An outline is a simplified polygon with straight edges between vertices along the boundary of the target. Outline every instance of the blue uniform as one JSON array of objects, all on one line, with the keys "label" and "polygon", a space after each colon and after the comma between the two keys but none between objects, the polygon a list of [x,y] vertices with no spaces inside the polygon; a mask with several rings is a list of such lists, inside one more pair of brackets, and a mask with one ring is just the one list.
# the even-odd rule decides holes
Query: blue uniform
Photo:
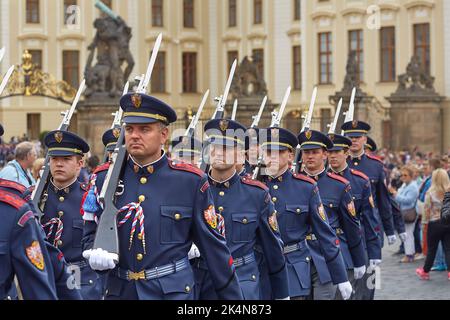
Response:
[{"label": "blue uniform", "polygon": [[0,218],[2,222],[0,228],[0,300],[5,299],[13,284],[14,276],[17,276],[19,285],[24,299],[29,300],[53,300],[57,299],[54,278],[50,260],[40,228],[35,219],[34,214],[28,204],[18,195],[8,191],[0,190]]},{"label": "blue uniform", "polygon": [[[210,187],[205,174],[193,166],[181,163],[175,164],[163,154],[160,159],[153,163],[142,167],[135,163],[131,157],[126,161],[121,179],[124,183],[124,192],[117,196],[115,200],[116,207],[124,209],[118,214],[118,229],[120,256],[118,266],[110,272],[108,279],[106,299],[124,299],[189,300],[194,299],[194,274],[186,256],[193,242],[199,247],[202,256],[206,258],[216,293],[220,299],[243,299],[230,254],[224,238],[217,229],[217,219]],[[96,212],[84,212],[85,226],[83,242],[85,250],[92,248],[96,230],[96,219],[101,218],[102,210],[99,205]],[[133,218],[126,220],[127,205],[133,206],[139,202],[143,212],[143,229],[138,227],[130,242],[130,236]],[[107,164],[95,177],[95,188],[101,191],[106,173]],[[135,217],[135,210],[131,215]]]},{"label": "blue uniform", "polygon": [[371,155],[362,154],[360,157],[355,158],[349,157],[347,162],[350,168],[355,169],[362,172],[369,177],[371,183],[372,193],[375,205],[375,212],[376,218],[380,221],[386,235],[394,235],[394,225],[391,204],[387,188],[385,182],[385,174],[382,161]]},{"label": "blue uniform", "polygon": [[[72,283],[75,278],[70,278],[71,274],[66,261],[61,251],[47,241],[45,231],[41,228],[40,228],[43,238],[45,238],[45,244],[49,255],[55,283],[57,296],[59,300],[81,300],[82,298],[78,290],[73,290],[74,286],[69,287],[68,282]],[[14,193],[27,201],[34,214],[35,211],[32,203],[30,199],[34,186],[27,189],[24,186],[12,181],[0,179],[0,189]]]},{"label": "blue uniform", "polygon": [[[357,216],[352,197],[351,188],[349,182],[341,177],[331,173],[327,173],[325,170],[313,177],[317,182],[321,198],[325,208],[330,225],[335,231],[339,239],[341,250],[347,269],[351,269],[365,265],[366,261],[359,220]],[[313,260],[319,275],[322,284],[331,281],[331,277],[320,248],[317,241],[309,241]]]},{"label": "blue uniform", "polygon": [[[86,191],[85,185],[76,181],[66,188],[59,189],[50,182],[46,192],[47,199],[43,205],[43,211],[44,215],[41,220],[49,242],[60,249],[71,269],[75,269],[79,268],[81,274],[80,293],[84,300],[98,300],[102,298],[102,294],[101,285],[98,281],[98,274],[90,268],[87,262],[82,256],[82,248],[83,222],[82,215],[80,211],[82,199]],[[63,229],[61,235],[58,235],[58,223]]]},{"label": "blue uniform", "polygon": [[310,265],[311,253],[306,239],[310,239],[309,243],[314,242],[322,253],[325,263],[325,267],[329,272],[330,280],[335,284],[347,281],[346,268],[340,251],[339,244],[335,232],[330,226],[324,210],[316,182],[302,174],[294,174],[288,170],[278,178],[267,177],[265,180],[274,201],[282,239],[285,245],[284,250],[288,267],[289,283],[289,293],[290,297],[306,296],[310,294],[311,286],[311,274]]},{"label": "blue uniform", "polygon": [[[236,173],[228,180],[220,183],[215,181],[210,177],[209,178],[216,208],[223,217],[224,221],[227,244],[233,257],[240,285],[245,300],[260,300],[260,276],[257,263],[255,259],[254,247],[259,245],[268,264],[268,268],[273,297],[277,299],[288,297],[287,273],[285,259],[282,253],[282,247],[278,227],[276,213],[267,188],[263,184],[248,177],[241,177]],[[200,294],[200,299],[217,299],[212,288],[212,280],[207,276],[204,280]],[[204,269],[204,263],[200,262],[199,267]]]},{"label": "blue uniform", "polygon": [[361,222],[362,237],[367,254],[368,259],[381,259],[381,241],[377,231],[380,228],[377,220],[374,214],[374,203],[369,178],[360,171],[346,167],[347,168],[337,174],[342,176],[349,181],[351,188],[355,205],[356,212]]}]

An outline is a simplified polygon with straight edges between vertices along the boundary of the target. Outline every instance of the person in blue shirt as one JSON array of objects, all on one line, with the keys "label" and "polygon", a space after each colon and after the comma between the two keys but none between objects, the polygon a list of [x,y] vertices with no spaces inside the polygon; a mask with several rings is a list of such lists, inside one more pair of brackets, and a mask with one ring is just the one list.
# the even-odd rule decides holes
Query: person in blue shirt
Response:
[{"label": "person in blue shirt", "polygon": [[33,186],[36,182],[32,175],[30,171],[32,169],[34,162],[37,158],[37,153],[33,143],[29,142],[22,142],[16,146],[15,153],[15,160],[10,161],[0,172],[0,178],[17,182],[27,187]]},{"label": "person in blue shirt", "polygon": [[123,191],[115,197],[114,204],[119,210],[117,214],[119,248],[120,256],[100,248],[92,249],[97,231],[97,222],[104,212],[96,196],[103,186],[107,170],[98,171],[95,177],[91,177],[91,187],[83,205],[84,218],[83,256],[88,260],[91,267],[100,272],[109,272],[107,283],[107,293],[105,299],[112,300],[194,300],[195,281],[192,268],[188,260],[188,253],[194,241],[205,260],[212,280],[214,291],[220,299],[231,300],[242,300],[242,292],[236,274],[232,258],[224,237],[218,230],[218,220],[209,181],[204,173],[194,166],[184,163],[177,163],[169,159],[161,148],[169,137],[168,125],[176,121],[177,117],[175,111],[164,102],[148,95],[137,93],[128,93],[121,98],[120,105],[124,112],[124,134],[127,156],[123,162],[115,165],[124,166],[120,178],[123,182]]}]

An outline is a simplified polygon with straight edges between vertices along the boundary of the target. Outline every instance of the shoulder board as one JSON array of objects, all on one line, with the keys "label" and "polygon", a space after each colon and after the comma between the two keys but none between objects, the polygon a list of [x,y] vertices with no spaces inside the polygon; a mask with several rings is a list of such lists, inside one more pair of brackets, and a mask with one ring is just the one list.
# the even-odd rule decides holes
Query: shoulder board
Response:
[{"label": "shoulder board", "polygon": [[190,164],[182,162],[178,163],[176,163],[169,159],[168,163],[170,168],[174,169],[175,170],[179,170],[193,173],[201,177],[202,177],[206,174],[203,171],[196,167]]},{"label": "shoulder board", "polygon": [[268,187],[263,183],[259,181],[251,179],[249,176],[243,176],[245,177],[241,177],[241,181],[245,184],[255,186],[260,188],[266,191],[268,190]]},{"label": "shoulder board", "polygon": [[384,164],[382,160],[378,157],[373,155],[367,154],[365,155],[370,159],[375,160],[381,163],[382,164]]},{"label": "shoulder board", "polygon": [[349,181],[346,179],[340,176],[333,173],[327,172],[327,175],[331,178],[340,182],[347,185],[348,183],[349,185]]},{"label": "shoulder board", "polygon": [[354,169],[350,169],[350,172],[354,175],[361,177],[366,180],[369,180],[369,177],[362,172]]},{"label": "shoulder board", "polygon": [[0,192],[0,202],[2,202],[8,204],[13,207],[17,209],[19,209],[25,205],[26,203],[27,202],[20,197],[12,193],[4,191],[6,192]]},{"label": "shoulder board", "polygon": [[21,193],[23,193],[26,191],[26,187],[21,184],[17,183],[18,182],[2,179],[0,179],[0,187],[2,187],[15,190]]},{"label": "shoulder board", "polygon": [[316,181],[313,179],[305,175],[301,174],[295,174],[294,172],[293,176],[295,179],[305,181],[310,183],[314,185],[316,184]]},{"label": "shoulder board", "polygon": [[96,168],[93,172],[93,174],[98,174],[100,172],[107,171],[109,169],[110,165],[110,163],[108,162],[105,163]]}]

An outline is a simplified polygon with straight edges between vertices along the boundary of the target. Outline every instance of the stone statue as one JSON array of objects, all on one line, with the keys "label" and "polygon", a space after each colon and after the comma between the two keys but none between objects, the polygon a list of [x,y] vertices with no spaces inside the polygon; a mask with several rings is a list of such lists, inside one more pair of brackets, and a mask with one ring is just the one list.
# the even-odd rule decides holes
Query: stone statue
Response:
[{"label": "stone statue", "polygon": [[[90,51],[85,69],[85,75],[87,87],[85,94],[87,98],[96,93],[108,93],[110,97],[120,96],[122,92],[124,83],[128,80],[135,63],[129,48],[129,43],[132,36],[131,29],[120,17],[105,16],[95,20],[94,25],[97,31],[93,42],[89,45],[88,50]],[[95,51],[97,51],[97,63],[92,67]],[[122,66],[125,62],[128,64],[124,72]]]},{"label": "stone statue", "polygon": [[429,75],[421,64],[420,60],[417,56],[413,56],[406,69],[406,73],[402,74],[398,76],[398,87],[396,91],[392,96],[416,96],[437,96],[434,86],[435,78]]},{"label": "stone statue", "polygon": [[231,93],[233,98],[250,97],[265,96],[267,93],[267,87],[265,82],[257,67],[257,61],[251,60],[246,56],[241,63],[237,68],[232,85],[231,89]]}]

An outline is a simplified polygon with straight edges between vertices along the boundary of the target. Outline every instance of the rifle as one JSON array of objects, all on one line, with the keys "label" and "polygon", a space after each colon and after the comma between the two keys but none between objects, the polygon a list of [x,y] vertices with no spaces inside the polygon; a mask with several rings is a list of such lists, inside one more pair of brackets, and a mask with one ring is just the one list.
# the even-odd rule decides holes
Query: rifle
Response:
[{"label": "rifle", "polygon": [[[345,123],[353,121],[354,117],[354,103],[356,92],[356,88],[353,88],[349,105],[348,111],[343,114],[345,114],[345,118],[344,123]],[[344,130],[342,130],[341,135],[344,135]]]},{"label": "rifle", "polygon": [[[126,158],[127,153],[125,143],[125,131],[122,124],[122,129],[110,161],[110,166],[106,175],[102,189],[98,198],[102,204],[104,209],[102,214],[98,223],[98,227],[93,246],[94,249],[100,248],[109,252],[119,255],[119,244],[117,224],[116,220],[118,209],[114,203],[114,199],[122,171]],[[150,80],[162,39],[162,34],[159,34],[154,46],[145,76],[137,88],[137,93],[145,93]]]},{"label": "rifle", "polygon": [[267,102],[267,96],[265,96],[261,104],[257,115],[252,117],[253,121],[250,127],[250,128],[254,128],[258,127],[258,125],[265,107],[265,106]]},{"label": "rifle", "polygon": [[[310,129],[313,113],[316,98],[317,94],[317,88],[316,86],[313,90],[312,97],[310,103],[310,105],[307,116],[305,119],[302,129],[300,133],[301,133]],[[300,169],[301,152],[301,148],[299,144],[296,148],[296,151],[294,159],[293,167],[293,171],[294,173],[298,173]]]},{"label": "rifle", "polygon": [[0,63],[3,59],[5,54],[5,47],[2,47],[0,50]]},{"label": "rifle", "polygon": [[[282,117],[285,109],[287,105],[291,90],[291,86],[289,86],[286,91],[280,107],[279,111],[273,111],[272,114],[272,119],[270,127],[279,127],[281,122]],[[256,180],[260,180],[261,178],[260,172],[263,165],[263,159],[262,154],[258,156],[258,160],[257,165],[254,170],[252,177],[252,179]]]},{"label": "rifle", "polygon": [[236,118],[236,114],[238,105],[238,101],[236,98],[234,101],[232,113],[231,120],[233,120],[233,122]]},{"label": "rifle", "polygon": [[[215,99],[218,103],[216,107],[216,109],[211,119],[211,120],[218,119],[222,119],[224,115],[225,104],[227,100],[229,92],[235,72],[237,64],[237,60],[235,59],[232,65],[225,88],[224,92],[222,96]],[[205,155],[206,151],[205,147],[202,153],[203,153],[202,161],[200,167],[201,171],[208,172],[209,168],[209,165]]]},{"label": "rifle", "polygon": [[[42,174],[35,187],[31,196],[31,200],[36,210],[37,215],[40,220],[44,214],[43,211],[46,199],[46,196],[43,197],[45,191],[47,187],[48,183],[50,179],[50,168],[49,164],[50,158],[47,153],[45,160],[42,170]],[[78,103],[85,88],[85,78],[81,83],[75,98],[72,104],[70,109],[66,111],[61,113],[63,119],[60,125],[57,130],[62,131],[68,131],[72,117],[74,113]]]},{"label": "rifle", "polygon": [[336,130],[336,126],[340,115],[341,106],[342,107],[343,100],[342,97],[339,101],[334,118],[334,119],[332,123],[328,125],[329,129],[328,135],[329,134],[335,134]]},{"label": "rifle", "polygon": [[[119,105],[119,110],[114,113],[111,114],[115,117],[114,118],[111,128],[112,129],[121,129],[121,121],[123,113],[123,111],[121,107]],[[125,84],[123,91],[123,96],[127,94],[129,89],[129,83],[128,80]],[[109,159],[108,151],[105,149],[103,160],[103,164],[104,163]]]},{"label": "rifle", "polygon": [[195,129],[198,123],[199,119],[199,118],[206,103],[207,99],[209,95],[210,90],[208,89],[205,93],[199,106],[198,110],[196,114],[191,121],[190,125],[188,127],[185,132],[184,136],[189,137],[191,137],[195,135]]},{"label": "rifle", "polygon": [[4,77],[3,77],[2,81],[0,85],[0,95],[2,94],[8,83],[9,79],[14,71],[15,66],[13,64],[8,70]]}]

